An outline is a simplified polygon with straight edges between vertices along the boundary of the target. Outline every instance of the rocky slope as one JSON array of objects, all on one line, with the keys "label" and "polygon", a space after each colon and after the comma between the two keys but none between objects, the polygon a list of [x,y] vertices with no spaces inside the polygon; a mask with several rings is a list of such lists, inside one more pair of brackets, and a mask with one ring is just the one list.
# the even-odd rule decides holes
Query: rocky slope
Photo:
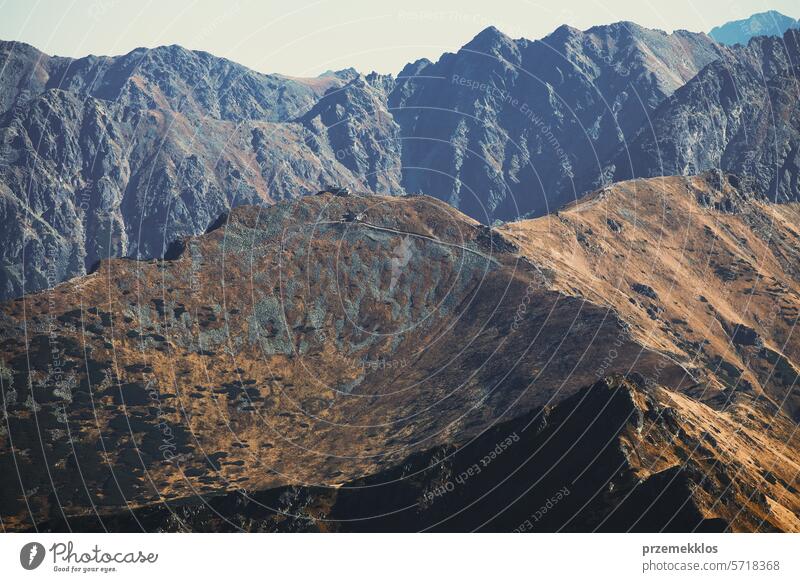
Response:
[{"label": "rocky slope", "polygon": [[444,54],[437,63],[416,63],[401,73],[389,103],[403,134],[404,185],[408,191],[435,195],[483,222],[515,218],[525,214],[544,214],[573,199],[605,179],[603,160],[634,135],[658,104],[721,54],[719,48],[707,35],[678,31],[670,35],[625,21],[584,31],[564,26],[539,41],[513,40],[490,26],[455,54]]},{"label": "rocky slope", "polygon": [[797,106],[799,93],[800,30],[789,30],[782,38],[761,37],[751,40],[746,47],[737,47],[724,58],[711,64],[659,106],[651,117],[650,124],[641,130],[629,147],[621,151],[612,165],[616,179],[681,174],[689,175],[715,168],[742,176],[742,188],[759,196],[780,202],[800,199],[800,111]]},{"label": "rocky slope", "polygon": [[[392,175],[377,180],[362,180],[368,173],[336,152],[314,125],[286,122],[311,109],[324,96],[353,80],[350,73],[326,75],[316,79],[294,79],[259,74],[223,59],[173,46],[133,52],[121,57],[89,57],[77,60],[49,57],[21,43],[0,44],[0,85],[4,88],[0,127],[0,215],[3,227],[0,267],[0,297],[14,297],[89,271],[99,259],[114,256],[157,257],[178,236],[201,233],[223,211],[240,204],[264,204],[317,189],[320,184],[352,183],[400,190],[399,180]],[[377,111],[361,109],[356,112],[363,126],[382,127]]]},{"label": "rocky slope", "polygon": [[[799,531],[797,490],[796,435],[792,423],[781,417],[765,426],[752,418],[771,418],[771,412],[755,403],[733,406],[721,414],[682,395],[632,379],[614,377],[602,381],[555,405],[498,425],[469,442],[439,447],[409,456],[401,465],[335,488],[293,486],[253,493],[241,492],[136,510],[99,519],[95,516],[70,520],[70,526],[81,531],[258,531],[262,532],[329,531],[455,531],[537,532],[633,531],[646,532]],[[58,518],[41,525],[40,531],[66,531],[66,522]]]},{"label": "rocky slope", "polygon": [[447,201],[485,222],[553,208],[598,180],[601,163],[652,108],[719,54],[708,36],[681,32],[670,35],[625,23],[580,32],[564,27],[542,41],[510,40],[495,29],[487,29],[455,55],[444,55],[437,64],[421,61],[407,67],[397,79],[377,75],[361,76],[352,69],[307,80],[259,74],[229,61],[176,46],[137,50],[119,57],[88,57],[76,60],[51,57],[21,43],[0,42],[0,217],[4,228],[0,261],[0,299],[44,288],[91,269],[100,258],[118,256],[158,257],[175,237],[202,232],[219,213],[239,204],[264,204],[317,190],[326,184],[343,184],[388,194],[419,190]]},{"label": "rocky slope", "polygon": [[402,175],[401,158],[402,140],[399,127],[387,107],[388,95],[394,87],[395,81],[391,76],[383,76],[374,73],[365,77],[358,75],[341,88],[327,92],[299,121],[316,137],[308,143],[322,159],[334,159],[363,181],[371,191],[386,193],[402,193]]},{"label": "rocky slope", "polygon": [[[574,496],[540,529],[797,529],[796,448],[798,344],[792,333],[798,306],[796,207],[743,199],[727,178],[706,178],[625,182],[557,215],[489,230],[434,198],[320,195],[266,207],[239,207],[206,234],[172,245],[164,261],[105,260],[95,273],[1,306],[3,417],[0,463],[2,522],[6,529],[44,528],[97,527],[96,512],[121,529],[184,526],[163,516],[174,511],[194,529],[219,527],[209,510],[245,529],[511,529],[522,527],[530,512],[567,485]],[[553,466],[552,476],[505,516],[495,499],[471,513],[468,505],[494,486],[508,487],[509,503]],[[496,447],[491,470],[440,500],[435,494]],[[602,419],[574,452],[576,425],[583,431],[589,418]],[[636,524],[630,515],[657,499],[663,499]],[[596,466],[582,457],[607,441]],[[400,508],[413,509],[377,518],[377,507]],[[584,389],[616,373],[631,377]],[[519,466],[526,480],[501,481]],[[468,451],[451,461],[446,452]],[[592,501],[580,511],[573,501]],[[542,464],[524,461],[539,454]]]}]

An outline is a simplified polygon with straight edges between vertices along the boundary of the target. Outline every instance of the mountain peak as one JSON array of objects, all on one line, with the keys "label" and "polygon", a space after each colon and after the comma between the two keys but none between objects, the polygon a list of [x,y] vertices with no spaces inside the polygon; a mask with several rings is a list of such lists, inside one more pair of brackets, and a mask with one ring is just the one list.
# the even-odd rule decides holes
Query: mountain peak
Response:
[{"label": "mountain peak", "polygon": [[717,42],[726,45],[747,44],[750,39],[759,36],[782,36],[788,29],[800,28],[800,21],[774,10],[757,13],[745,19],[731,21],[719,26],[715,27],[709,32],[709,36]]},{"label": "mountain peak", "polygon": [[406,64],[400,72],[396,78],[401,79],[415,76],[420,71],[433,63],[428,58],[420,58],[413,62]]},{"label": "mountain peak", "polygon": [[359,75],[359,72],[353,67],[348,67],[348,68],[337,70],[328,70],[322,73],[317,77],[322,78],[337,78],[342,80],[347,81],[351,80]]},{"label": "mountain peak", "polygon": [[512,44],[513,40],[497,28],[490,25],[477,34],[472,40],[462,48],[482,52],[490,50],[498,46]]},{"label": "mountain peak", "polygon": [[639,30],[645,30],[645,27],[631,21],[618,21],[607,24],[597,25],[590,28],[586,31],[588,33],[603,30],[624,30],[628,31]]},{"label": "mountain peak", "polygon": [[584,34],[582,30],[576,28],[566,24],[562,24],[552,32],[543,38],[541,42],[547,42],[548,40],[565,39],[579,37]]}]

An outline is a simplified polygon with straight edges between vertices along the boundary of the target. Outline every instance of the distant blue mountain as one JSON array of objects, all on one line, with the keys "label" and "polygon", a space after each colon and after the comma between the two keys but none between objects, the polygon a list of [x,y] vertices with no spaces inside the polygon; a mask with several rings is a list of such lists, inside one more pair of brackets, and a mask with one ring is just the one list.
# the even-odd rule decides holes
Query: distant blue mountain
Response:
[{"label": "distant blue mountain", "polygon": [[709,32],[709,36],[719,43],[727,45],[746,44],[752,38],[758,36],[782,36],[787,29],[800,28],[800,21],[773,10],[755,14],[746,19],[732,21],[714,28]]}]

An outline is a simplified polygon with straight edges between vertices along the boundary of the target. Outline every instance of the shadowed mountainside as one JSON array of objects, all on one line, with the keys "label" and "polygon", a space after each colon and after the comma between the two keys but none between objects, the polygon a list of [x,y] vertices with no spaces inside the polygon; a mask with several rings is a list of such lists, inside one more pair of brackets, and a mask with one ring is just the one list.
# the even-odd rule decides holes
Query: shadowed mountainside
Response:
[{"label": "shadowed mountainside", "polygon": [[[722,414],[675,392],[617,377],[602,381],[553,406],[493,427],[474,440],[410,455],[399,466],[335,487],[283,487],[255,493],[245,491],[151,507],[103,518],[87,517],[70,520],[70,526],[81,531],[257,531],[261,532],[334,531],[506,531],[637,531],[641,532],[796,531],[800,528],[796,482],[798,466],[794,461],[797,436],[791,421],[775,417],[756,402],[732,406]],[[40,531],[67,531],[64,521],[57,519],[40,525]]]},{"label": "shadowed mountainside", "polygon": [[527,214],[540,215],[555,209],[604,181],[606,161],[639,130],[659,103],[723,53],[707,35],[678,30],[672,34],[646,29],[628,21],[581,31],[564,25],[541,40],[512,39],[490,26],[455,54],[445,54],[435,63],[415,63],[400,74],[389,103],[405,139],[403,146],[404,186],[408,191],[434,195],[487,224],[494,219],[512,220]]}]

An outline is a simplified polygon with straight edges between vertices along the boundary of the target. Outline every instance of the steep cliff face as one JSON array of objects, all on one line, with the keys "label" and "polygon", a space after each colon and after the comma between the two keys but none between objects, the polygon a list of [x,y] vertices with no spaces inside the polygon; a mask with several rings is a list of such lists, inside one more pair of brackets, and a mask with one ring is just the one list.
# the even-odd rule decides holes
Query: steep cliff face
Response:
[{"label": "steep cliff face", "polygon": [[4,162],[0,169],[0,214],[3,218],[3,259],[0,281],[3,296],[17,296],[25,290],[41,289],[72,276],[83,274],[102,258],[117,256],[160,257],[170,242],[183,235],[199,233],[228,208],[242,204],[264,204],[316,188],[319,183],[361,182],[336,158],[322,158],[305,142],[314,136],[298,124],[274,124],[266,122],[231,123],[210,118],[193,118],[166,110],[139,110],[58,90],[48,90],[21,108],[7,113],[5,126],[0,129]]},{"label": "steep cliff face", "polygon": [[[88,272],[101,258],[120,256],[157,257],[179,236],[202,233],[222,212],[240,204],[264,204],[316,190],[322,184],[352,183],[362,187],[368,182],[392,191],[400,189],[395,170],[383,171],[399,157],[380,135],[360,145],[358,136],[342,145],[339,135],[317,135],[315,124],[288,123],[289,119],[311,108],[324,93],[343,86],[352,75],[336,73],[307,81],[261,75],[223,59],[174,47],[135,51],[122,57],[71,60],[49,57],[27,46],[4,43],[0,48],[5,58],[1,84],[14,90],[3,94],[5,110],[0,117],[0,215],[3,225],[0,264],[0,297],[11,297],[51,286],[65,279]],[[393,123],[373,115],[379,104],[369,111],[358,109],[347,114],[369,132],[378,134]],[[357,154],[359,162],[335,154],[341,146]]]},{"label": "steep cliff face", "polygon": [[658,107],[649,126],[642,128],[627,150],[621,151],[614,162],[616,179],[661,175],[692,174],[715,168],[742,176],[743,188],[763,197],[780,202],[800,199],[799,171],[800,166],[800,110],[797,106],[799,94],[800,31],[790,30],[782,38],[762,37],[754,39],[745,47],[737,47],[721,59],[710,65]]},{"label": "steep cliff face", "polygon": [[440,197],[478,220],[511,219],[527,214],[543,214],[576,197],[604,179],[605,160],[621,144],[632,138],[656,105],[720,55],[720,50],[707,35],[678,31],[670,35],[624,22],[581,31],[564,26],[539,41],[512,40],[494,28],[484,30],[456,54],[446,54],[436,63],[420,63],[403,73],[388,101],[403,134],[404,187],[408,190]]},{"label": "steep cliff face", "polygon": [[373,74],[366,77],[358,75],[342,87],[329,90],[299,121],[314,134],[313,147],[320,157],[335,160],[340,163],[356,176],[360,176],[372,191],[385,194],[397,194],[402,192],[401,140],[400,129],[387,107],[388,95],[396,83],[392,77]]}]

